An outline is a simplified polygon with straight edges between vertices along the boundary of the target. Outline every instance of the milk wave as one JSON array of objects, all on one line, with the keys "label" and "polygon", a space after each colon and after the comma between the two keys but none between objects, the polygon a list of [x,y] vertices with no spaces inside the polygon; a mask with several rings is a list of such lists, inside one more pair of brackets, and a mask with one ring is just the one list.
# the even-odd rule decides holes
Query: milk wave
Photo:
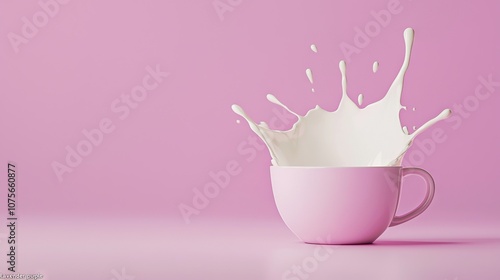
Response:
[{"label": "milk wave", "polygon": [[405,51],[404,62],[388,91],[382,99],[363,108],[358,107],[347,95],[346,63],[340,60],[339,66],[342,77],[342,96],[338,109],[332,112],[326,111],[318,106],[308,111],[304,117],[293,112],[273,95],[268,94],[267,99],[271,102],[277,104],[296,116],[298,120],[289,131],[272,130],[262,121],[259,125],[251,119],[239,105],[232,105],[233,111],[245,119],[251,128],[265,143],[272,157],[272,164],[276,166],[318,166],[341,167],[372,166],[400,166],[404,155],[411,145],[415,137],[439,121],[445,119],[450,116],[452,110],[446,109],[409,135],[407,127],[401,127],[399,116],[400,109],[406,108],[400,103],[404,77],[409,65],[414,36],[414,29],[408,28],[404,31]]}]

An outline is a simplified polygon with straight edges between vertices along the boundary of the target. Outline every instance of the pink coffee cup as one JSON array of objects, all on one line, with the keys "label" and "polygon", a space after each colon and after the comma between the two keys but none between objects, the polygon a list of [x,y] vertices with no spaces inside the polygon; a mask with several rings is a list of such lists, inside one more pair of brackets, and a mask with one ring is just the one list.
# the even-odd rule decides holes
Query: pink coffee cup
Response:
[{"label": "pink coffee cup", "polygon": [[[361,244],[374,242],[388,227],[398,225],[414,218],[427,209],[433,199],[435,188],[434,180],[429,173],[422,169],[418,168],[386,167],[317,167],[271,166],[271,173],[272,186],[275,200],[278,210],[284,222],[296,236],[306,243],[327,244]],[[427,190],[424,200],[413,210],[401,216],[395,216],[399,200],[402,178],[410,175],[419,175],[426,183]]]}]

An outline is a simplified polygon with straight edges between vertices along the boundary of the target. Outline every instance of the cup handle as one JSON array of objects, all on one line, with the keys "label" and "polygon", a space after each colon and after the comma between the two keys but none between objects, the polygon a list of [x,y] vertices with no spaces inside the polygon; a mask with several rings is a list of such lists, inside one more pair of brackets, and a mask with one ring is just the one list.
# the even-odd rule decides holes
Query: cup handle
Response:
[{"label": "cup handle", "polygon": [[426,210],[430,204],[434,196],[435,190],[435,184],[433,179],[431,175],[426,171],[422,169],[418,168],[402,168],[402,178],[408,175],[417,175],[424,179],[426,183],[427,187],[427,191],[424,200],[413,210],[401,216],[394,216],[394,217],[390,225],[390,227],[398,225],[408,221],[416,217]]}]

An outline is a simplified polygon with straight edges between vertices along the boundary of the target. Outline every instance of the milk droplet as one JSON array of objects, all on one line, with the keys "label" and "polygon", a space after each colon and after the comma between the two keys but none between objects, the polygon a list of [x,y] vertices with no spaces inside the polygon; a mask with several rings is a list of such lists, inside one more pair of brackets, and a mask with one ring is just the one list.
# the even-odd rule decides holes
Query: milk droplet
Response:
[{"label": "milk droplet", "polygon": [[313,87],[311,90],[314,94],[315,90]]},{"label": "milk droplet", "polygon": [[363,102],[364,98],[363,94],[359,94],[358,97],[358,104],[361,106]]},{"label": "milk droplet", "polygon": [[406,126],[403,126],[402,129],[404,133],[408,135],[409,134],[408,129]]},{"label": "milk droplet", "polygon": [[236,121],[237,124],[240,124],[241,122],[238,118]]},{"label": "milk droplet", "polygon": [[313,52],[317,53],[318,52],[317,47],[315,44],[311,44],[311,46],[310,47]]},{"label": "milk droplet", "polygon": [[416,130],[416,126],[413,126],[413,130]]},{"label": "milk droplet", "polygon": [[308,68],[307,70],[306,68],[306,75],[310,83],[312,84],[314,83],[313,78],[312,70]]},{"label": "milk droplet", "polygon": [[416,108],[414,107],[413,106],[412,111],[416,111]]},{"label": "milk droplet", "polygon": [[373,64],[372,69],[374,74],[375,73],[378,71],[379,64],[378,61],[375,61]]}]

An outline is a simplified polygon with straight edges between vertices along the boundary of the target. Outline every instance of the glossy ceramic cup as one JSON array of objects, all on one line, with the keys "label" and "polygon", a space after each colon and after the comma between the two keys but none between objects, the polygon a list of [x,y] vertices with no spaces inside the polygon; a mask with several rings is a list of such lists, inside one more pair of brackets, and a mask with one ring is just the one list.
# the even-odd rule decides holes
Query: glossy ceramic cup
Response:
[{"label": "glossy ceramic cup", "polygon": [[[271,166],[271,176],[273,192],[278,210],[285,223],[296,236],[306,243],[327,244],[357,244],[372,243],[390,226],[398,225],[414,218],[426,210],[433,198],[435,189],[434,181],[430,174],[424,170],[419,168],[385,167],[289,167]],[[402,177],[416,175],[424,179],[427,189],[425,197],[421,203],[413,210],[402,216],[395,216],[400,194]]]}]

